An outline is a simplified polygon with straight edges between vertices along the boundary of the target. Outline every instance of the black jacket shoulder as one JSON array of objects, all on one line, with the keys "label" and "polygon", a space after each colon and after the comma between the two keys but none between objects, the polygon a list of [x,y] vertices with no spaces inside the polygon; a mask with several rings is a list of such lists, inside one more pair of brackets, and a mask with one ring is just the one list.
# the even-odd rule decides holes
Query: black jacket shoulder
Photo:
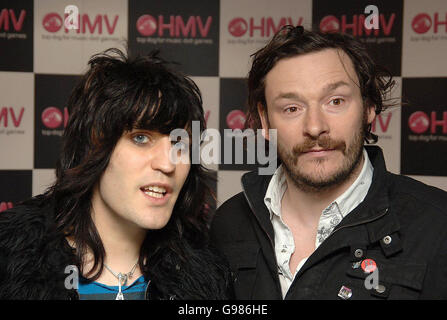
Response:
[{"label": "black jacket shoulder", "polygon": [[49,203],[45,203],[42,197],[37,197],[24,204],[0,213],[0,299],[70,299],[70,296],[64,286],[64,269],[73,263],[73,257],[70,251],[64,250],[66,243],[62,234],[57,232],[51,217],[53,213]]},{"label": "black jacket shoulder", "polygon": [[406,196],[411,198],[425,206],[429,207],[442,213],[447,217],[447,192],[438,188],[431,186],[419,181],[409,177],[403,175],[399,175],[387,172],[388,176],[388,181],[392,181],[392,186],[393,193],[399,196]]}]

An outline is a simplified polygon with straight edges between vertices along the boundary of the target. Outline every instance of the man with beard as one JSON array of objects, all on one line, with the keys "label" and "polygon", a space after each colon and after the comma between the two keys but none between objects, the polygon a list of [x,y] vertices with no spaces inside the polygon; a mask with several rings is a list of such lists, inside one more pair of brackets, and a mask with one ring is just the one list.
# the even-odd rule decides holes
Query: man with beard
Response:
[{"label": "man with beard", "polygon": [[249,96],[248,122],[253,129],[262,128],[266,139],[271,139],[271,129],[276,129],[277,149],[281,164],[272,176],[259,176],[256,171],[245,174],[242,178],[243,191],[226,202],[218,209],[211,227],[213,242],[227,257],[232,269],[236,299],[416,299],[447,298],[446,248],[447,228],[447,193],[403,176],[391,174],[386,169],[381,149],[376,146],[364,146],[364,142],[376,142],[378,137],[370,132],[374,117],[389,106],[385,102],[394,84],[390,74],[375,64],[361,44],[350,36],[332,33],[328,34],[306,31],[301,27],[286,26],[263,48],[255,53],[248,80]]}]

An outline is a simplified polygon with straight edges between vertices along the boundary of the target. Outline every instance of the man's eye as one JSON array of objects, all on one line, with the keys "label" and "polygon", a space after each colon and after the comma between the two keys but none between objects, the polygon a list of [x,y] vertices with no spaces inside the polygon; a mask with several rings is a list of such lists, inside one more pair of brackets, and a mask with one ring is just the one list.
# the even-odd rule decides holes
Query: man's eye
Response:
[{"label": "man's eye", "polygon": [[140,134],[139,134],[137,135],[136,135],[132,138],[135,143],[138,144],[144,144],[148,143],[150,139],[149,138],[148,136]]},{"label": "man's eye", "polygon": [[337,106],[341,105],[344,101],[344,99],[340,98],[334,98],[336,99],[332,99],[329,104],[333,106]]},{"label": "man's eye", "polygon": [[296,106],[290,106],[286,108],[285,111],[287,113],[293,113],[297,111],[298,111],[298,107]]}]

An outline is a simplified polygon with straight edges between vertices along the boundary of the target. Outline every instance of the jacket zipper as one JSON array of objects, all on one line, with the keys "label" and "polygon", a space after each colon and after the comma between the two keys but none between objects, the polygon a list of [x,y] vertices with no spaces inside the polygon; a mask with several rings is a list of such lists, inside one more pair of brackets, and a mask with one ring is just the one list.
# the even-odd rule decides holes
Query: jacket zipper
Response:
[{"label": "jacket zipper", "polygon": [[340,227],[335,229],[325,240],[325,241],[336,232],[344,228],[355,226],[362,224],[368,223],[376,220],[382,217],[388,212],[388,208],[386,208],[380,215],[372,218],[353,223],[346,225]]}]

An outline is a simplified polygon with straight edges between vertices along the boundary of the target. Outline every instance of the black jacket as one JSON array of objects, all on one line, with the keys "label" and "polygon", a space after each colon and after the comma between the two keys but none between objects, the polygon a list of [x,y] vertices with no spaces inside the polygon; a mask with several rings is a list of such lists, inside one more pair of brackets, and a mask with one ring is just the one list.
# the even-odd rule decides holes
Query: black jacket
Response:
[{"label": "black jacket", "polygon": [[[21,205],[0,213],[0,299],[12,299],[17,300],[30,299],[75,300],[80,298],[76,289],[66,289],[65,282],[72,284],[69,276],[74,273],[66,267],[76,265],[74,251],[68,244],[63,233],[57,230],[53,217],[53,208],[50,203],[46,203],[41,196],[30,200],[27,205]],[[231,283],[229,273],[225,264],[220,257],[205,247],[190,249],[187,264],[181,261],[175,253],[167,250],[162,263],[158,263],[149,273],[149,284],[146,288],[146,299],[174,299],[224,299],[231,298]]]},{"label": "black jacket", "polygon": [[[447,299],[447,193],[439,189],[429,186],[407,177],[390,173],[386,169],[382,152],[379,147],[365,147],[374,168],[372,184],[364,201],[340,222],[332,233],[311,255],[299,271],[290,287],[285,299],[339,299],[338,295],[342,286],[349,288],[352,294],[350,299]],[[211,226],[211,236],[214,243],[226,256],[232,268],[236,299],[282,299],[274,247],[274,232],[264,198],[271,176],[259,176],[255,170],[242,176],[243,192],[236,195],[221,205],[217,211]],[[368,290],[365,285],[365,278],[369,276],[355,263],[368,258],[374,260],[377,265],[380,286]]]}]

